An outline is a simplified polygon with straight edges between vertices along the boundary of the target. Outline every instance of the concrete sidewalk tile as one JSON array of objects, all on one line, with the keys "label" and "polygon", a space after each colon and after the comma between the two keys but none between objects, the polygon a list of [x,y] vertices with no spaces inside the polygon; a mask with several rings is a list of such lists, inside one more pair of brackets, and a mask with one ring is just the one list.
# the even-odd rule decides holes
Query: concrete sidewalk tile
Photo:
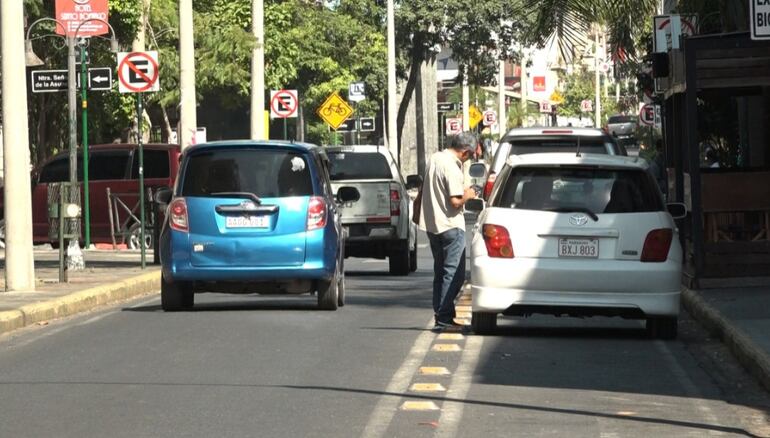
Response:
[{"label": "concrete sidewalk tile", "polygon": [[770,356],[761,348],[745,333],[724,316],[714,307],[703,299],[697,292],[683,287],[682,294],[682,303],[689,313],[709,330],[717,334],[730,349],[736,357],[766,388],[770,391]]}]

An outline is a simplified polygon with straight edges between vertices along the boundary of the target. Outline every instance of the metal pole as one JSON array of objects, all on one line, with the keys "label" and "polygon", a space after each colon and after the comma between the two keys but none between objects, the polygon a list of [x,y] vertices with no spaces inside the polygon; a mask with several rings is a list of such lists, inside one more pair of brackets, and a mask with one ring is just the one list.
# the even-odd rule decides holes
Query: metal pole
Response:
[{"label": "metal pole", "polygon": [[140,242],[139,242],[141,258],[141,267],[143,270],[146,266],[145,241],[145,200],[144,177],[144,171],[143,166],[144,162],[143,151],[142,124],[143,102],[143,98],[141,93],[137,93],[137,116],[138,140],[139,162],[139,191],[140,225]]},{"label": "metal pole", "polygon": [[504,135],[507,128],[506,106],[505,103],[506,99],[505,90],[505,63],[504,59],[499,61],[498,84],[498,130],[500,136]]},{"label": "metal pole", "polygon": [[[69,138],[69,181],[74,190],[77,185],[77,127],[76,129],[77,118],[76,59],[75,49],[76,39],[74,35],[67,36],[68,50],[68,116]],[[77,237],[73,237],[68,240],[67,250],[67,269],[72,270],[81,270],[85,268],[83,257],[80,251]],[[79,220],[77,219],[68,219],[68,222]],[[67,231],[72,231],[76,228],[74,226]],[[65,248],[60,248],[61,252]]]},{"label": "metal pole", "polygon": [[601,116],[600,83],[599,60],[599,30],[598,25],[595,29],[595,46],[594,57],[595,79],[595,128],[600,128]]},{"label": "metal pole", "polygon": [[399,163],[402,161],[399,155],[399,150],[397,134],[397,97],[396,64],[395,32],[394,15],[394,0],[387,0],[387,48],[388,88],[387,97],[388,101],[387,110],[388,115],[387,120],[387,142],[389,150]]},{"label": "metal pole", "polygon": [[284,140],[288,140],[287,122],[287,118],[285,116],[283,119],[283,136]]},{"label": "metal pole", "polygon": [[464,70],[462,86],[462,126],[463,131],[470,131],[470,122],[469,109],[470,105],[469,98],[469,90],[467,78],[468,74],[468,69],[465,65]]},{"label": "metal pole", "polygon": [[30,184],[28,120],[24,46],[24,18],[23,1],[0,1],[0,39],[2,71],[2,91],[3,149],[4,185],[3,190],[5,202],[5,289],[9,291],[30,291],[35,289],[35,279],[32,238],[32,210]]},{"label": "metal pole", "polygon": [[85,47],[83,46],[80,51],[81,69],[81,77],[82,119],[83,164],[83,176],[84,198],[83,202],[84,214],[84,231],[85,247],[89,248],[91,243],[90,236],[90,209],[89,186],[89,159],[88,144],[87,99],[87,90],[88,86],[86,64],[86,58]]},{"label": "metal pole", "polygon": [[361,144],[360,137],[360,115],[358,109],[358,104],[357,102],[355,106],[356,120],[356,144]]},{"label": "metal pole", "polygon": [[263,0],[252,0],[252,33],[256,41],[255,45],[252,52],[251,71],[251,102],[250,127],[251,139],[259,140],[266,139],[263,114],[265,106],[264,63],[264,4]]},{"label": "metal pole", "polygon": [[526,52],[522,49],[522,53],[520,69],[520,98],[521,120],[521,127],[527,127],[527,114],[528,104],[527,100],[528,88],[528,79],[526,71],[526,65],[527,61],[526,56]]},{"label": "metal pole", "polygon": [[193,144],[195,133],[197,129],[195,75],[193,25],[193,15],[192,0],[179,0],[180,72],[181,113],[178,137],[181,148],[183,149]]}]

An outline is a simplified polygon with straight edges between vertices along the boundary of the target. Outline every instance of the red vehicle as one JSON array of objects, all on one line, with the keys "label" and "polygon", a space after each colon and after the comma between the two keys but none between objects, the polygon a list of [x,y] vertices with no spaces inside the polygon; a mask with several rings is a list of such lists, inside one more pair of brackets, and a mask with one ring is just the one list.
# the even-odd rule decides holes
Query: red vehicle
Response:
[{"label": "red vehicle", "polygon": [[[120,199],[123,204],[133,209],[138,202],[139,183],[138,178],[139,158],[138,145],[134,144],[117,143],[89,146],[89,175],[90,237],[92,243],[112,243],[107,188]],[[49,230],[47,212],[48,183],[69,181],[69,156],[66,151],[52,157],[34,170],[31,177],[32,187],[32,203],[33,239],[35,243],[52,243],[48,235]],[[144,144],[144,177],[145,188],[173,187],[179,166],[180,149],[179,145],[159,144]],[[131,218],[127,211],[119,207],[119,231],[126,234],[126,238],[116,237],[118,243],[128,243],[130,247],[138,247],[138,232],[139,224]],[[82,152],[78,151],[78,180],[82,182]],[[0,226],[1,237],[4,245],[4,219]],[[147,246],[152,247],[151,233],[147,233]],[[134,214],[139,218],[139,211],[137,206]]]}]

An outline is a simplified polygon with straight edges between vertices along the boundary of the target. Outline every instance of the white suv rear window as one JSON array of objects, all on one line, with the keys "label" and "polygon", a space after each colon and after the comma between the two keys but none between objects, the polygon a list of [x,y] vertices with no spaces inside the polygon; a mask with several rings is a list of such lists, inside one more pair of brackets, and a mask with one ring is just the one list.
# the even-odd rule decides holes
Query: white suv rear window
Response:
[{"label": "white suv rear window", "polygon": [[338,180],[365,179],[392,179],[393,177],[391,170],[386,157],[379,153],[369,152],[346,152],[337,152],[327,153],[330,161],[330,179],[333,181]]},{"label": "white suv rear window", "polygon": [[587,209],[596,214],[607,213],[629,213],[663,211],[663,204],[654,182],[647,172],[634,169],[603,169],[587,167],[556,167],[552,168],[540,167],[516,167],[511,170],[504,185],[492,201],[492,205],[498,207],[561,212],[579,211]]}]

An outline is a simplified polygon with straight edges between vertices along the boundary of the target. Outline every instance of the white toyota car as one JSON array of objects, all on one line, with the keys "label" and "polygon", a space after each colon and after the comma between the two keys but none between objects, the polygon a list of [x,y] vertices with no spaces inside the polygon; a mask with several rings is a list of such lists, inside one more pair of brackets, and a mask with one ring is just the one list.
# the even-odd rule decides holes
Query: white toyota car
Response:
[{"label": "white toyota car", "polygon": [[[684,217],[687,208],[682,204],[666,205],[645,160],[640,158],[591,154],[554,153],[511,156],[496,181],[488,201],[475,200],[468,203],[466,209],[480,211],[471,242],[471,286],[473,299],[472,328],[477,333],[489,333],[496,329],[498,314],[525,316],[537,313],[574,316],[600,315],[644,319],[650,336],[666,339],[676,338],[682,264],[682,252],[674,219]],[[484,172],[483,166],[472,170],[476,175]]]}]

